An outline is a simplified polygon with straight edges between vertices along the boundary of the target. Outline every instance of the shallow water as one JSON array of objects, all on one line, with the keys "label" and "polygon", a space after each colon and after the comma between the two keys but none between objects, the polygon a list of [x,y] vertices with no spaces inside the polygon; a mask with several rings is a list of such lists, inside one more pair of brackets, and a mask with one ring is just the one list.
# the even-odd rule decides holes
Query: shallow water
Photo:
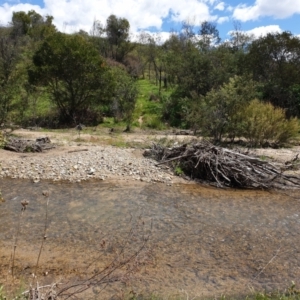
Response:
[{"label": "shallow water", "polygon": [[102,240],[108,238],[119,240],[126,237],[135,220],[142,220],[146,234],[151,233],[150,244],[154,250],[155,262],[146,270],[141,271],[142,284],[134,283],[137,290],[149,290],[164,294],[182,293],[187,290],[190,295],[203,295],[214,296],[224,294],[238,294],[250,292],[248,288],[274,290],[288,287],[293,279],[300,286],[300,203],[297,191],[288,193],[230,190],[219,190],[198,185],[178,185],[170,187],[165,185],[157,184],[118,182],[90,182],[74,184],[41,182],[37,184],[26,181],[5,179],[0,182],[3,196],[6,201],[0,205],[0,243],[3,254],[0,258],[3,269],[9,267],[7,262],[12,244],[12,238],[16,232],[19,219],[22,200],[29,200],[29,204],[21,219],[21,229],[16,256],[20,274],[26,275],[35,262],[43,234],[47,199],[41,194],[45,190],[49,191],[48,221],[47,239],[42,255],[40,265],[54,275],[65,274],[76,274],[76,268],[84,267],[90,259],[95,259],[94,253]]}]

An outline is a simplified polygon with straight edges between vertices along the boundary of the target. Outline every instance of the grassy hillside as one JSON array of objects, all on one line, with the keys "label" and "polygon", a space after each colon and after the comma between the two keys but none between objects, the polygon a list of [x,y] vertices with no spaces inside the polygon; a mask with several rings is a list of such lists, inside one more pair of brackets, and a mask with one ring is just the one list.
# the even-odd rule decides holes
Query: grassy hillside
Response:
[{"label": "grassy hillside", "polygon": [[[166,126],[162,120],[162,115],[163,99],[171,94],[171,90],[162,89],[160,96],[157,84],[147,79],[141,79],[137,81],[138,91],[138,96],[136,106],[133,115],[133,121],[132,123],[133,127],[158,129],[164,129]],[[23,126],[41,126],[42,123],[46,123],[50,120],[52,120],[55,115],[55,107],[51,101],[49,95],[43,91],[40,91],[34,94],[28,96],[24,90],[24,95],[20,95],[15,100],[13,104],[14,109],[10,112],[10,120],[15,123],[19,123]],[[107,117],[102,124],[98,125],[105,127],[125,127],[125,122],[114,123],[114,118]]]},{"label": "grassy hillside", "polygon": [[162,119],[163,99],[171,95],[172,89],[166,90],[162,88],[160,96],[158,87],[152,82],[147,79],[140,79],[137,83],[138,85],[139,93],[134,114],[134,120],[133,125],[138,126],[142,128],[146,128],[161,129],[165,128],[166,126]]}]

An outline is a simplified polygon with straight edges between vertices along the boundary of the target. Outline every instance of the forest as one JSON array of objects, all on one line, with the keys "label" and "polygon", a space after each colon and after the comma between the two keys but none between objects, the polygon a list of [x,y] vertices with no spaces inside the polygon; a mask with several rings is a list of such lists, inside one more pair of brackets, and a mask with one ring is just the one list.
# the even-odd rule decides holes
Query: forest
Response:
[{"label": "forest", "polygon": [[[238,138],[244,138],[253,146],[259,146],[269,142],[282,144],[296,137],[299,133],[300,99],[300,39],[289,32],[273,33],[257,38],[244,34],[237,23],[234,27],[229,40],[221,41],[216,25],[206,21],[195,27],[188,22],[183,23],[180,32],[170,32],[168,40],[162,41],[160,35],[142,32],[133,40],[130,35],[130,25],[127,19],[111,15],[107,19],[105,24],[95,20],[89,33],[81,30],[72,34],[60,33],[54,25],[52,16],[42,16],[34,11],[25,12],[19,11],[13,13],[11,23],[0,26],[0,123],[2,127],[13,124],[24,127],[35,126],[54,128],[59,128],[75,126],[80,123],[90,126],[101,124],[105,118],[111,118],[113,122],[122,124],[127,132],[137,125],[138,118],[144,117],[144,126],[155,129],[168,128],[177,128],[188,129],[217,141],[233,141]],[[151,85],[151,92],[144,88]]]}]

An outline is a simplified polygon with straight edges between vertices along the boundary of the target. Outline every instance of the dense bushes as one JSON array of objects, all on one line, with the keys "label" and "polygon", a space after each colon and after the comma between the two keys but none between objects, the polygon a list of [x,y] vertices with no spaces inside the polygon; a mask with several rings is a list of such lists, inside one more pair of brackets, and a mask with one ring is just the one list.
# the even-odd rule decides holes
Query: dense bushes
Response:
[{"label": "dense bushes", "polygon": [[299,124],[297,118],[286,119],[284,110],[280,108],[276,108],[270,103],[263,103],[256,99],[250,102],[250,103],[244,111],[242,125],[243,129],[242,134],[247,139],[251,146],[261,146],[267,143],[272,142],[276,144],[280,144],[284,143],[297,136],[299,129]]},{"label": "dense bushes", "polygon": [[236,138],[245,138],[250,146],[261,146],[267,143],[283,144],[293,138],[298,134],[299,128],[298,120],[296,118],[286,119],[285,110],[279,108],[275,108],[272,104],[260,101],[255,97],[257,84],[250,80],[246,81],[242,78],[238,77],[233,77],[228,83],[223,85],[220,89],[210,91],[205,97],[201,97],[193,101],[188,118],[190,122],[196,130],[200,130],[202,135],[210,137],[219,142],[225,139],[233,141]]},{"label": "dense bushes", "polygon": [[236,137],[241,136],[242,132],[242,128],[241,127],[243,119],[242,113],[244,108],[245,108],[251,99],[255,98],[256,92],[256,85],[253,81],[243,78],[235,76],[236,77],[230,79],[228,83],[224,84],[220,89],[214,89],[206,94],[206,96],[194,99],[188,118],[189,121],[195,130],[200,129],[203,135],[212,137],[217,141],[221,141],[223,137],[228,137],[233,140]]}]

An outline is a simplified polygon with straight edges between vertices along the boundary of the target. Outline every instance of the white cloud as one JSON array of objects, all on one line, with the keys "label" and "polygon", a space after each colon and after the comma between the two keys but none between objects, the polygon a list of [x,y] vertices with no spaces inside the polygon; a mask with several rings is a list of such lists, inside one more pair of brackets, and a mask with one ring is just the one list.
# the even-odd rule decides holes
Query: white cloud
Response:
[{"label": "white cloud", "polygon": [[238,5],[234,10],[233,17],[238,20],[243,21],[256,20],[261,17],[266,16],[275,17],[273,18],[282,19],[287,18],[295,14],[300,14],[300,0],[282,0],[278,1],[272,0],[256,0],[254,5],[250,6],[243,4]]},{"label": "white cloud", "polygon": [[[141,32],[133,34],[131,37],[131,40],[134,42],[142,42],[142,43],[144,42],[140,40],[140,35],[142,34],[147,35],[151,35],[149,36],[153,37],[157,44],[162,44],[167,40],[168,40],[171,34],[170,32],[162,31],[158,32],[142,31]],[[148,41],[143,41],[146,42]]]},{"label": "white cloud", "polygon": [[[241,31],[241,33],[247,34],[249,36],[253,36],[254,38],[258,38],[262,36],[266,36],[269,33],[281,33],[282,31],[282,29],[277,25],[269,25],[267,26],[263,26],[254,28],[250,30],[245,31]],[[229,30],[228,35],[232,35],[230,34],[234,31],[230,31]]]},{"label": "white cloud", "polygon": [[277,25],[267,25],[269,26],[265,26],[257,27],[247,31],[244,32],[249,35],[254,35],[256,37],[265,36],[269,33],[281,33],[282,31],[282,29]]},{"label": "white cloud", "polygon": [[222,24],[229,21],[231,19],[228,17],[221,17],[217,19],[217,23],[220,24]]},{"label": "white cloud", "polygon": [[225,7],[225,3],[223,2],[221,2],[217,4],[214,8],[216,10],[224,11]]},{"label": "white cloud", "polygon": [[119,17],[124,17],[128,19],[130,23],[132,32],[136,32],[140,29],[146,29],[152,26],[158,30],[161,29],[164,19],[169,18],[173,21],[177,22],[181,22],[189,18],[194,18],[196,25],[205,20],[214,21],[217,17],[210,14],[210,9],[219,1],[215,0],[125,0],[92,0],[88,1],[78,0],[44,0],[44,7],[43,9],[38,6],[29,4],[12,4],[6,3],[0,6],[0,20],[3,24],[9,22],[11,19],[12,12],[22,10],[26,11],[33,9],[45,16],[47,14],[54,16],[54,23],[59,29],[68,32],[76,31],[80,29],[89,31],[92,25],[94,19],[98,20],[105,24],[107,18],[110,14],[114,14]]},{"label": "white cloud", "polygon": [[234,10],[234,7],[230,5],[226,7],[226,11],[231,12],[235,11]]}]

